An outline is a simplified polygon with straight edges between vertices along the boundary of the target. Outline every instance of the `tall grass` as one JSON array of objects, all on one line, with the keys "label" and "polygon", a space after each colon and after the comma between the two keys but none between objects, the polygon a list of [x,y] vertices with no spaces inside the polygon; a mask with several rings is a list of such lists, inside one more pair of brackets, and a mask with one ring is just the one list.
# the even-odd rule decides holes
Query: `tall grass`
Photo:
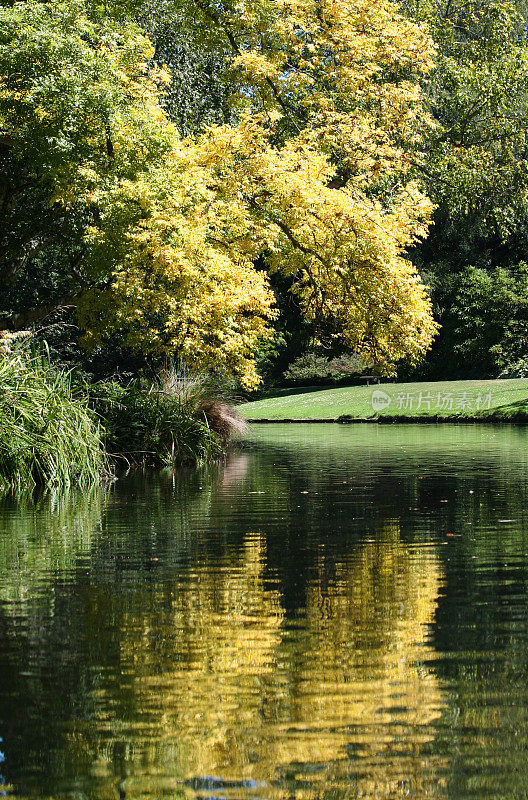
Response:
[{"label": "tall grass", "polygon": [[207,375],[190,373],[179,368],[171,368],[160,373],[153,382],[135,381],[123,386],[116,383],[104,383],[96,385],[92,401],[105,426],[107,451],[112,455],[119,456],[136,465],[173,466],[202,463],[215,460],[224,456],[228,439],[235,429],[243,429],[246,424],[229,406],[216,383]]},{"label": "tall grass", "polygon": [[46,350],[35,352],[28,343],[10,343],[0,355],[0,489],[24,490],[39,487],[58,487],[76,484],[87,486],[100,481],[112,456],[128,464],[161,466],[204,463],[216,460],[225,454],[228,439],[234,430],[242,430],[246,424],[230,407],[217,384],[205,375],[194,375],[176,368],[165,370],[152,382],[134,381],[124,386],[114,382],[96,384],[82,392],[74,392],[70,373],[54,367]]},{"label": "tall grass", "polygon": [[245,432],[248,428],[246,421],[231,407],[232,397],[231,392],[208,373],[192,373],[182,365],[178,365],[162,370],[152,386],[152,390],[165,397],[177,400],[182,412],[190,416],[205,419],[210,429],[220,436],[223,441],[227,442],[235,432]]},{"label": "tall grass", "polygon": [[78,397],[72,389],[71,375],[53,367],[46,352],[32,353],[27,345],[18,347],[0,357],[0,488],[20,490],[37,486],[66,486],[74,483],[88,485],[100,480],[106,461],[103,448],[101,426],[93,412],[88,408],[87,399]]}]

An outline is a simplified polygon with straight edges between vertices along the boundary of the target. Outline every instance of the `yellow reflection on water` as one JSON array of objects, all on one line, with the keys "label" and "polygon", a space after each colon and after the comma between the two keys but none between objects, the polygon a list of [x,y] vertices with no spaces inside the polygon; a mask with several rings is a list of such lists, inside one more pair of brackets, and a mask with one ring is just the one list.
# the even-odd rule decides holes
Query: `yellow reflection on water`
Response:
[{"label": "yellow reflection on water", "polygon": [[[353,797],[404,797],[410,785],[424,796],[442,797],[442,765],[421,752],[434,736],[432,724],[442,712],[444,701],[441,685],[428,663],[435,659],[428,628],[434,618],[438,593],[443,581],[442,568],[434,549],[413,546],[401,541],[398,524],[393,522],[335,566],[326,565],[323,546],[307,592],[305,607],[296,619],[286,618],[277,586],[266,574],[266,546],[263,534],[249,534],[234,560],[219,563],[206,556],[194,562],[171,588],[170,601],[153,596],[150,604],[131,602],[122,619],[121,654],[123,685],[103,684],[95,699],[100,740],[91,768],[103,797],[118,772],[126,797],[152,797],[175,791],[187,793],[200,788],[205,778],[222,779],[224,786],[209,795],[283,797],[293,789],[296,797],[310,797],[334,787]],[[125,712],[118,696],[124,686],[130,697]],[[116,765],[116,752],[126,748],[126,758]]]}]

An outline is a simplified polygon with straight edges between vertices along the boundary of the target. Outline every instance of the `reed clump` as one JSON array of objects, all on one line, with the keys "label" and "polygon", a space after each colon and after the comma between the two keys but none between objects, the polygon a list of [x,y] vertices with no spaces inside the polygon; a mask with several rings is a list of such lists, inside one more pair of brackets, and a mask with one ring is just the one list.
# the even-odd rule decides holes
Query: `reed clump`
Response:
[{"label": "reed clump", "polygon": [[152,381],[136,380],[124,385],[115,382],[99,383],[92,390],[92,403],[104,424],[106,447],[109,455],[123,458],[131,464],[157,466],[175,466],[208,462],[221,458],[225,453],[228,441],[234,432],[244,430],[247,424],[234,412],[216,381],[206,374],[193,374],[180,367],[172,367],[163,371]]},{"label": "reed clump", "polygon": [[234,432],[245,430],[246,424],[229,405],[226,394],[210,376],[190,373],[181,367],[163,370],[154,380],[137,379],[124,385],[113,380],[74,388],[72,373],[54,366],[46,348],[37,351],[30,340],[11,337],[0,352],[0,490],[12,489],[18,491],[74,485],[89,486],[112,474],[108,466],[114,463],[142,466],[176,466],[216,461],[225,454],[228,441]]},{"label": "reed clump", "polygon": [[72,386],[71,373],[54,367],[46,350],[35,352],[25,345],[5,349],[0,359],[0,488],[20,490],[37,487],[67,486],[72,484],[89,485],[99,481],[106,470],[107,461],[104,451],[102,425],[88,405],[88,397],[76,392]]}]

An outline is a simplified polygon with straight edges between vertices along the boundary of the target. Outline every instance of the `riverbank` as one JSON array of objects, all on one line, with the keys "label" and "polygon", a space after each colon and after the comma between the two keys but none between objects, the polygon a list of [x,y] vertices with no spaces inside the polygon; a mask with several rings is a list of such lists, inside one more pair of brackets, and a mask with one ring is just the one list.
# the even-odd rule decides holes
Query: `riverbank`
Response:
[{"label": "riverbank", "polygon": [[269,398],[240,405],[236,410],[249,422],[372,422],[407,422],[420,423],[443,422],[528,422],[528,379],[511,379],[507,380],[473,380],[418,383],[388,383],[334,388]]},{"label": "riverbank", "polygon": [[185,373],[175,368],[164,369],[149,380],[139,378],[124,384],[109,380],[92,383],[52,362],[48,349],[32,347],[30,343],[5,344],[0,361],[0,492],[13,490],[18,492],[42,488],[61,488],[74,485],[87,487],[112,478],[119,467],[177,467],[211,462],[224,457],[231,432],[245,430],[245,424],[223,399],[217,386],[207,375]]}]

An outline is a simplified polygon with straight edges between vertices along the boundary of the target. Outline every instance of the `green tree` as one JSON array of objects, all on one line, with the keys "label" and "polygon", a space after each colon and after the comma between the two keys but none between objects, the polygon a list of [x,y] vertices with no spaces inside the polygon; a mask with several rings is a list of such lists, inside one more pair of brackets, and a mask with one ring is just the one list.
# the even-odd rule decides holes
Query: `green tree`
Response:
[{"label": "green tree", "polygon": [[528,185],[526,120],[528,115],[528,53],[525,22],[512,3],[492,0],[444,0],[440,3],[408,1],[407,8],[414,17],[427,22],[437,47],[437,59],[427,87],[428,104],[437,125],[429,139],[427,163],[419,166],[426,179],[430,195],[443,211],[454,217],[473,219],[476,233],[506,237],[517,227],[519,216],[526,212],[525,196]]},{"label": "green tree", "polygon": [[491,271],[470,267],[461,273],[455,298],[447,316],[448,323],[452,329],[454,345],[454,357],[467,375],[477,374],[497,375],[523,359],[528,353],[528,266],[521,262],[514,271],[498,268]]},{"label": "green tree", "polygon": [[[501,286],[499,276],[508,274],[520,293],[524,284],[523,261],[528,243],[528,147],[527,136],[528,104],[528,50],[526,21],[513,3],[490,0],[443,0],[439,2],[405,0],[405,10],[415,19],[428,23],[437,48],[436,63],[426,89],[427,103],[436,124],[427,143],[427,160],[418,167],[436,207],[433,226],[427,238],[412,254],[426,283],[431,287],[435,316],[442,325],[442,331],[420,372],[432,377],[495,376],[499,370],[498,351],[502,348],[503,327],[494,325],[491,300],[495,281]],[[461,300],[470,285],[476,294],[470,305],[476,320],[486,325],[486,344],[496,355],[484,356],[479,339],[479,323],[460,325]],[[514,302],[510,311],[504,306],[504,326],[515,329],[518,304]],[[483,283],[490,287],[489,293],[483,290]]]},{"label": "green tree", "polygon": [[[418,359],[430,344],[436,329],[425,290],[406,254],[407,247],[426,233],[431,204],[409,170],[420,155],[421,132],[429,121],[423,109],[419,82],[430,70],[432,50],[426,31],[403,18],[388,0],[324,3],[308,0],[267,2],[175,4],[166,7],[190,31],[188,52],[195,53],[201,36],[209,48],[201,60],[229,53],[230,103],[212,102],[210,118],[199,111],[183,113],[192,82],[174,93],[181,131],[206,128],[202,135],[183,139],[161,104],[169,73],[155,64],[152,42],[129,17],[146,18],[143,4],[61,0],[52,4],[28,0],[0,10],[0,201],[4,210],[0,240],[1,277],[16,288],[25,282],[39,296],[48,277],[50,302],[31,314],[23,307],[4,318],[15,327],[61,305],[76,305],[89,345],[103,341],[119,332],[127,345],[149,352],[179,352],[186,361],[238,374],[248,387],[257,383],[253,354],[269,333],[273,297],[266,273],[274,270],[287,276],[305,319],[329,332],[333,341],[362,352],[388,368],[398,358]],[[162,60],[163,31],[169,24],[161,13],[153,22]],[[173,70],[186,61],[181,39],[171,57]]]},{"label": "green tree", "polygon": [[207,126],[233,121],[233,110],[231,102],[233,83],[229,75],[229,43],[208,28],[198,24],[194,4],[176,3],[172,0],[145,0],[132,8],[135,18],[154,44],[154,61],[169,70],[171,79],[162,102],[163,107],[182,135],[193,135],[203,131]]}]

